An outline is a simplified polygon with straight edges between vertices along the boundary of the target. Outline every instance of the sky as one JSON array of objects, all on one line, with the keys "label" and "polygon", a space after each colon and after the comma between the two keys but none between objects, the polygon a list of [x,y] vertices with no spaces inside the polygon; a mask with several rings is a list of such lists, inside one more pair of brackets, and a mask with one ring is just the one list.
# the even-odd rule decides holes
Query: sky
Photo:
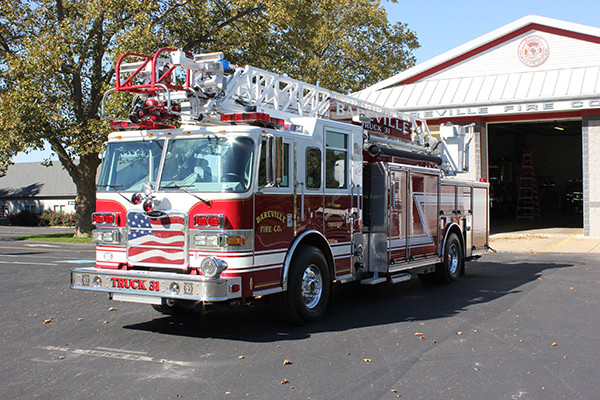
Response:
[{"label": "sky", "polygon": [[526,16],[531,14],[600,28],[600,0],[573,0],[569,1],[547,0],[478,0],[398,0],[396,4],[386,0],[381,0],[381,4],[386,8],[389,22],[400,22],[408,24],[408,28],[416,33],[420,44],[421,48],[414,52],[417,59],[417,64],[421,63]]},{"label": "sky", "polygon": [[[532,14],[600,28],[600,0],[573,0],[569,1],[547,0],[449,0],[398,0],[396,4],[386,0],[381,0],[382,5],[387,9],[389,22],[402,22],[408,24],[408,28],[416,33],[421,47],[414,52],[418,64],[430,59],[528,15]],[[48,149],[44,151],[35,151],[28,154],[20,153],[12,160],[16,162],[38,162],[48,157],[50,153]]]}]

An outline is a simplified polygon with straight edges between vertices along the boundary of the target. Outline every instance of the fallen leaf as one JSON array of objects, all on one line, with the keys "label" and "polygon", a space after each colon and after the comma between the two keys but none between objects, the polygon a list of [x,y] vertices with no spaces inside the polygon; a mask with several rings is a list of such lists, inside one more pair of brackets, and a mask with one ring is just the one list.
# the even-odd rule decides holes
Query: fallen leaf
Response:
[{"label": "fallen leaf", "polygon": [[244,356],[238,356],[238,359],[243,359],[246,357]]},{"label": "fallen leaf", "polygon": [[460,335],[464,334],[463,333],[462,331],[459,331],[455,334]]},{"label": "fallen leaf", "polygon": [[79,317],[81,318],[77,318],[77,321],[82,321],[85,319],[83,318]]},{"label": "fallen leaf", "polygon": [[421,336],[424,334],[420,332],[416,332],[415,334],[414,332],[414,336]]},{"label": "fallen leaf", "polygon": [[226,395],[231,395],[233,394],[229,391],[225,392]]},{"label": "fallen leaf", "polygon": [[368,363],[369,363],[373,360],[371,359],[366,358],[361,361]]},{"label": "fallen leaf", "polygon": [[59,356],[58,359],[62,360],[62,359],[66,358],[63,356]]},{"label": "fallen leaf", "polygon": [[557,346],[557,342],[553,342],[551,346]]},{"label": "fallen leaf", "polygon": [[285,359],[283,363],[283,365],[289,365],[293,364],[293,362],[287,359]]},{"label": "fallen leaf", "polygon": [[437,340],[433,340],[432,344],[433,343],[437,343]]},{"label": "fallen leaf", "polygon": [[107,324],[111,322],[106,320],[102,322],[104,323],[102,324]]},{"label": "fallen leaf", "polygon": [[474,369],[477,373],[479,370],[478,368],[474,368]]},{"label": "fallen leaf", "polygon": [[107,311],[117,311],[117,308],[113,307],[111,307],[107,309],[109,310]]},{"label": "fallen leaf", "polygon": [[286,384],[290,382],[286,379],[284,379],[279,383],[283,384],[281,385]]},{"label": "fallen leaf", "polygon": [[394,389],[389,390],[393,393],[397,393],[397,391],[398,390]]},{"label": "fallen leaf", "polygon": [[43,320],[43,323],[46,324],[53,322],[53,317],[51,317],[48,319]]}]

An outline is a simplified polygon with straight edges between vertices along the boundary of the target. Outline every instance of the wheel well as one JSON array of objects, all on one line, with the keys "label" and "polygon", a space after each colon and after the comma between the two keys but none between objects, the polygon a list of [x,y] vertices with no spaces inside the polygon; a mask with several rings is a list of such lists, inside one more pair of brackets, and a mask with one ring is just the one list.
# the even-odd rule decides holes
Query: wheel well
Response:
[{"label": "wheel well", "polygon": [[464,259],[465,253],[465,240],[463,234],[463,233],[458,225],[454,224],[448,228],[444,237],[444,241],[442,249],[442,255],[444,251],[447,239],[451,233],[455,233],[458,237],[461,245],[462,254],[462,258]]},{"label": "wheel well", "polygon": [[460,276],[464,275],[465,271],[465,266],[464,264],[466,251],[465,248],[465,239],[462,231],[458,225],[452,224],[448,229],[444,238],[444,245],[442,248],[442,254],[444,254],[447,239],[451,233],[455,233],[459,240],[461,247],[462,252],[461,257],[462,262],[460,266]]},{"label": "wheel well", "polygon": [[323,254],[327,262],[328,267],[331,280],[335,279],[335,273],[333,256],[329,245],[326,239],[318,231],[315,231],[306,233],[295,242],[289,250],[293,252],[290,257],[286,257],[286,263],[284,266],[284,280],[287,286],[287,276],[289,272],[289,265],[296,254],[298,249],[303,246],[313,246],[319,249]]}]

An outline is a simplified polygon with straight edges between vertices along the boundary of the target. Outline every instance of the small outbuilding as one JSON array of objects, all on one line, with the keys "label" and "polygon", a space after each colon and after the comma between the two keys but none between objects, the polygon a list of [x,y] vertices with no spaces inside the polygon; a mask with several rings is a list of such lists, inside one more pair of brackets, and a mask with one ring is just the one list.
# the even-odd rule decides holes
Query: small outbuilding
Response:
[{"label": "small outbuilding", "polygon": [[22,211],[30,211],[34,213],[42,213],[46,211],[63,212],[69,214],[75,212],[76,187],[70,176],[60,163],[55,163],[51,166],[46,167],[39,162],[30,162],[26,163],[17,163],[10,166],[5,174],[0,177],[0,217],[6,217],[10,214],[16,214]]}]

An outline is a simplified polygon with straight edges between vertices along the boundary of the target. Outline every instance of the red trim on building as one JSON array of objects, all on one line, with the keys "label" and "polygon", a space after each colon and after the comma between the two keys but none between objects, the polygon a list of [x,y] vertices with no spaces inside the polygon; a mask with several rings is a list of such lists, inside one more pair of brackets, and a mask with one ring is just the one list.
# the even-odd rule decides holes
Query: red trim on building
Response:
[{"label": "red trim on building", "polygon": [[[464,123],[481,122],[488,123],[511,122],[533,121],[554,120],[574,118],[581,118],[582,115],[593,115],[600,114],[600,109],[595,110],[582,110],[547,113],[518,114],[500,115],[481,116],[446,118],[434,119],[426,120],[429,126],[442,124],[447,122],[458,123]],[[590,111],[589,114],[584,111]]]},{"label": "red trim on building", "polygon": [[594,43],[600,44],[600,37],[580,33],[539,24],[533,23],[525,26],[496,39],[445,62],[437,65],[429,69],[404,80],[387,87],[391,87],[414,83],[426,77],[434,74],[459,63],[477,55],[532,30],[537,30],[539,31]]}]

